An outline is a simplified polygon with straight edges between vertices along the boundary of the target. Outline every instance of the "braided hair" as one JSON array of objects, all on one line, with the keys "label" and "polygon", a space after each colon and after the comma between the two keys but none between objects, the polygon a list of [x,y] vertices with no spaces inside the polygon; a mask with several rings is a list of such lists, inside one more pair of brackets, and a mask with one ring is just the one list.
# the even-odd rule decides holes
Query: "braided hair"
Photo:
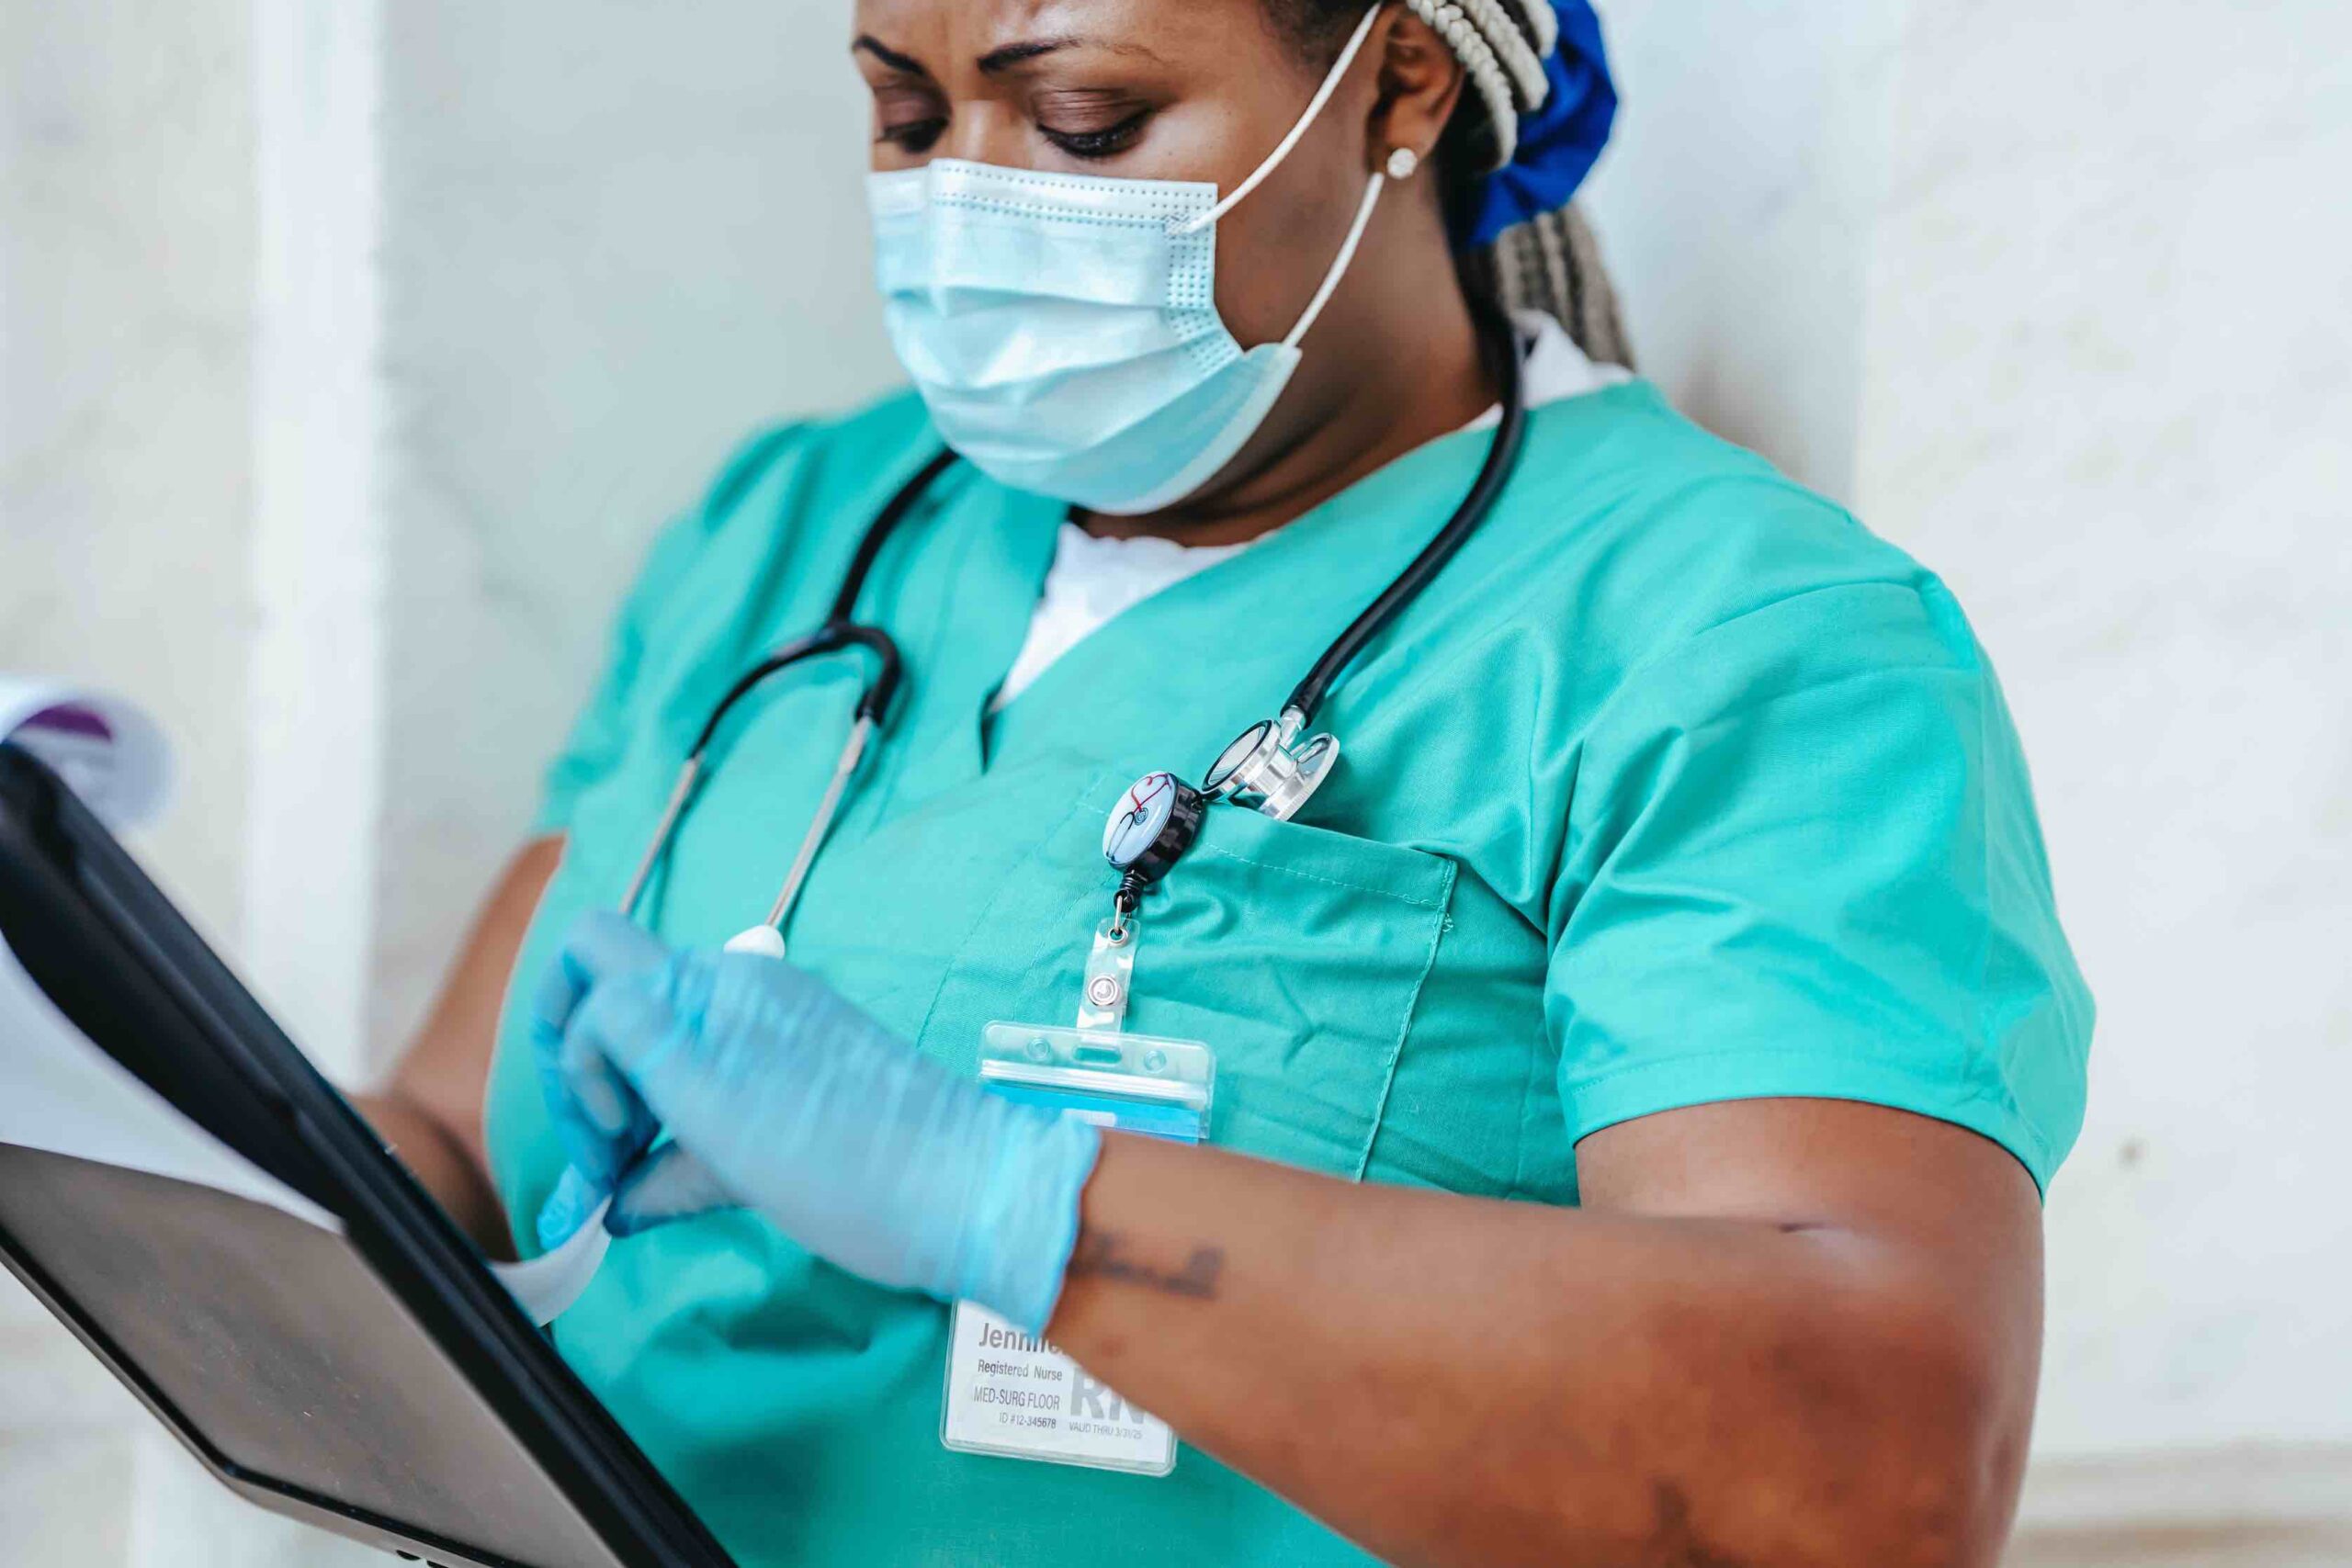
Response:
[{"label": "braided hair", "polygon": [[[1559,44],[1559,23],[1551,0],[1403,0],[1403,4],[1447,42],[1466,73],[1469,89],[1438,144],[1435,164],[1450,213],[1464,209],[1488,175],[1510,164],[1520,150],[1521,118],[1544,101],[1546,85],[1544,61]],[[1486,242],[1456,253],[1464,291],[1509,308],[1539,310],[1559,321],[1585,353],[1595,360],[1632,367],[1632,354],[1596,236],[1576,203],[1504,227]],[[1285,39],[1327,67],[1364,13],[1366,0],[1262,0],[1270,18]]]}]

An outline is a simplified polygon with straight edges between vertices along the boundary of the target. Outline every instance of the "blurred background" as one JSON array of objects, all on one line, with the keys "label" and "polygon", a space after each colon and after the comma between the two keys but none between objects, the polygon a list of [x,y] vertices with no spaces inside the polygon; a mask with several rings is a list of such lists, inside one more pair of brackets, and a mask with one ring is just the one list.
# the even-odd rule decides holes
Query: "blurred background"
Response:
[{"label": "blurred background", "polygon": [[[2064,914],[2102,1007],[2088,1125],[2052,1193],[2047,1377],[2016,1564],[2343,1564],[2352,1556],[2352,10],[2337,0],[1604,0],[1627,108],[1590,196],[1645,367],[1686,411],[1844,501],[1955,586],[2002,672],[2033,763]],[[864,398],[894,379],[865,276],[863,91],[846,60],[844,0],[0,0],[0,663],[115,687],[163,718],[184,763],[177,808],[141,852],[334,1075],[364,1080],[417,1021],[472,904],[526,823],[537,772],[585,688],[610,610],[650,536],[755,423]],[[0,1563],[74,1568],[324,1563],[355,1555],[232,1506],[17,1290],[0,1283]]]}]

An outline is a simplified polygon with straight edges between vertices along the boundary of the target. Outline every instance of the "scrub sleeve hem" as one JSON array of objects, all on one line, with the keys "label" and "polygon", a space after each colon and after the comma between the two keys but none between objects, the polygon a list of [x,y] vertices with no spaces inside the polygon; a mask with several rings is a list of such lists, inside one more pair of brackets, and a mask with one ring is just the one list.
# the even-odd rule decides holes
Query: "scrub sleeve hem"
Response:
[{"label": "scrub sleeve hem", "polygon": [[1829,1073],[1818,1053],[1794,1050],[1711,1053],[1635,1065],[1601,1074],[1581,1085],[1566,1085],[1571,1144],[1604,1128],[1650,1114],[1707,1103],[1772,1098],[1841,1100],[1907,1111],[1972,1131],[2001,1146],[2022,1165],[2043,1197],[2057,1162],[2046,1143],[2013,1107],[1959,1090],[1955,1085],[1882,1063],[1838,1062]]}]

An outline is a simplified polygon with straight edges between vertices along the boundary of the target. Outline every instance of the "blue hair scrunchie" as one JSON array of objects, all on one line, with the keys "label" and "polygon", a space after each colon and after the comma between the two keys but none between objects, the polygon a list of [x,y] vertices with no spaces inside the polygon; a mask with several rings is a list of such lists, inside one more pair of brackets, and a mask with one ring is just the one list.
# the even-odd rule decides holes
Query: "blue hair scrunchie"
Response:
[{"label": "blue hair scrunchie", "polygon": [[1455,247],[1468,251],[1490,245],[1502,231],[1567,206],[1595,164],[1611,134],[1618,105],[1598,16],[1588,0],[1555,0],[1560,32],[1557,48],[1544,62],[1552,88],[1542,108],[1521,117],[1517,152],[1511,163],[1486,177],[1474,197],[1456,213]]}]

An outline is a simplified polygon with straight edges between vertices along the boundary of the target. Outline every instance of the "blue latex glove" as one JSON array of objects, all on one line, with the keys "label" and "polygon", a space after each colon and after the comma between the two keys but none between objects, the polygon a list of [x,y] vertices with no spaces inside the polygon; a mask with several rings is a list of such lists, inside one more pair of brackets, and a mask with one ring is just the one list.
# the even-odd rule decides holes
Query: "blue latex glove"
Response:
[{"label": "blue latex glove", "polygon": [[757,1210],[812,1254],[880,1284],[978,1303],[1031,1333],[1041,1333],[1057,1299],[1079,1224],[1079,1197],[1098,1156],[1099,1134],[1082,1121],[1004,1100],[918,1053],[811,975],[767,956],[674,950],[618,915],[597,912],[577,922],[536,998],[531,1031],[547,1101],[572,1167],[539,1219],[542,1244],[560,1245],[609,1193],[615,1200],[607,1228],[623,1236],[682,1215],[740,1204]]}]

